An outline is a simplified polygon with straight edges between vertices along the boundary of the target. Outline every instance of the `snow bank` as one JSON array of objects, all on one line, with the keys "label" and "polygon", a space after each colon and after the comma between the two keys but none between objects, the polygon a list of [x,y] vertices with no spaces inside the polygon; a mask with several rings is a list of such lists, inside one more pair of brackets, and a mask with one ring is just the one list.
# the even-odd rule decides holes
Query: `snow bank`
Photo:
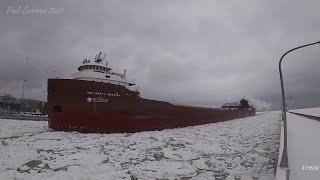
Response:
[{"label": "snow bank", "polygon": [[300,113],[308,115],[320,117],[320,108],[318,107],[316,108],[312,108],[300,109],[290,110],[290,111],[298,113]]}]

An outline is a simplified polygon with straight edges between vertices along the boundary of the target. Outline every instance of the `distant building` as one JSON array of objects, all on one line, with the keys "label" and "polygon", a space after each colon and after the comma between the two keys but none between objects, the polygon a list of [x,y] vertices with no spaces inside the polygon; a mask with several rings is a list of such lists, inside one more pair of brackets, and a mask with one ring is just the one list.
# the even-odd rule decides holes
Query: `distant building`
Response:
[{"label": "distant building", "polygon": [[1,96],[0,97],[0,103],[6,103],[13,104],[17,104],[21,103],[18,101],[20,100],[15,98],[10,94],[5,94]]},{"label": "distant building", "polygon": [[43,101],[36,100],[30,99],[24,99],[23,101],[14,97],[10,94],[3,94],[5,95],[0,95],[0,109],[7,111],[11,111],[15,112],[16,111],[34,112],[38,110],[42,112],[42,113],[46,113],[47,111],[47,103]]}]

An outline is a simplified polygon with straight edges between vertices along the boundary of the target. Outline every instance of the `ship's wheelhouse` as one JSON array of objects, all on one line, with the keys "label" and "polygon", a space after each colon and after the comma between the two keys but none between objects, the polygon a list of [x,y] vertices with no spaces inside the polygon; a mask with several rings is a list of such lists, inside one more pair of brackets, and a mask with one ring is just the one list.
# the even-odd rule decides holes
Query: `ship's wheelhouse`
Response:
[{"label": "ship's wheelhouse", "polygon": [[134,90],[134,84],[135,86],[134,80],[127,78],[125,69],[124,73],[119,73],[113,72],[111,67],[110,67],[108,62],[104,63],[104,59],[105,58],[101,57],[101,52],[100,54],[96,56],[94,61],[88,60],[89,59],[84,59],[82,64],[78,68],[78,72],[74,73],[72,76],[73,79],[80,80],[94,81],[108,83],[120,85],[125,87],[131,90]]}]

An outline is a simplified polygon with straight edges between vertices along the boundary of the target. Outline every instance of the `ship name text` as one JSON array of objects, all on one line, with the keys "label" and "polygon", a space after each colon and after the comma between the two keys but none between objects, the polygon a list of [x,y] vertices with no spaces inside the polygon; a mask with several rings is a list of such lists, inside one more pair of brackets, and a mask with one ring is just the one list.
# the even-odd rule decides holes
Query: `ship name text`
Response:
[{"label": "ship name text", "polygon": [[106,93],[108,92],[97,92],[87,91],[87,95],[92,95],[107,96],[118,97],[121,95],[117,92],[111,93],[110,92]]}]

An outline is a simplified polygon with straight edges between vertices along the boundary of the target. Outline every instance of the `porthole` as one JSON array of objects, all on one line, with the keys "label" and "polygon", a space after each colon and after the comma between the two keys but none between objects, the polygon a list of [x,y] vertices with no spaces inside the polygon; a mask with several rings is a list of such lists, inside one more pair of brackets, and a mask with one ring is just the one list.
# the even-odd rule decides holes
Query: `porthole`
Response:
[{"label": "porthole", "polygon": [[54,112],[62,112],[62,110],[61,106],[54,106],[53,109]]}]

